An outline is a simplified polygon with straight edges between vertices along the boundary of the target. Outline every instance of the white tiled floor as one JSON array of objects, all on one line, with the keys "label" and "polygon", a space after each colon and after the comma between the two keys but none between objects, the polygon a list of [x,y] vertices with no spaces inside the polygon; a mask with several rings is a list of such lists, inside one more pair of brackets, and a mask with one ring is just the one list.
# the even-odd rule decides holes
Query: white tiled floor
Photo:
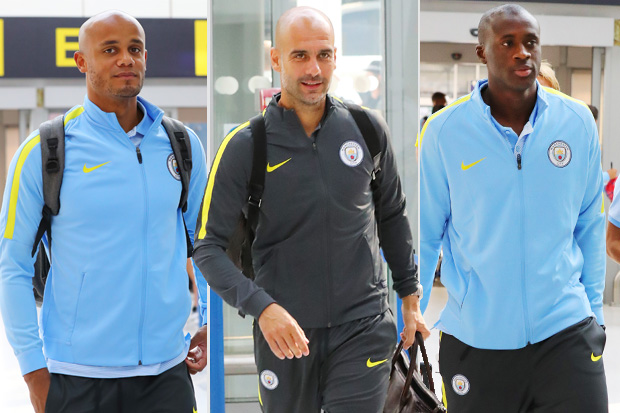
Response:
[{"label": "white tiled floor", "polygon": [[[28,413],[33,412],[29,402],[27,387],[21,377],[18,365],[4,333],[4,325],[0,323],[0,413]],[[613,307],[605,306],[604,310],[607,328],[607,342],[604,357],[607,379],[610,404],[610,413],[620,413],[620,307]],[[446,290],[441,287],[435,287],[425,317],[429,324],[434,324],[447,298]],[[197,395],[198,411],[206,413],[206,396],[207,382],[206,373],[196,376],[194,381]],[[434,329],[431,336],[426,342],[433,369],[435,382],[440,384],[441,380],[437,372],[438,332]],[[258,404],[245,404],[227,405],[227,412],[238,412],[251,413],[260,412]],[[186,327],[190,332],[195,324],[195,320],[190,318]]]}]

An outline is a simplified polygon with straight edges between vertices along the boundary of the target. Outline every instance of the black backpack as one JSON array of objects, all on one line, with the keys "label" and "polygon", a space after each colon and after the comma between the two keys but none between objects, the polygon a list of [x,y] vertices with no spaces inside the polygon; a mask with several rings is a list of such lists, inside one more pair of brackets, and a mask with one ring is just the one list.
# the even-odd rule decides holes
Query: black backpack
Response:
[{"label": "black backpack", "polygon": [[[236,227],[229,241],[229,245],[226,252],[234,264],[242,271],[245,276],[253,280],[255,276],[252,261],[251,249],[254,238],[264,187],[267,162],[267,150],[266,133],[264,117],[260,114],[250,119],[250,126],[253,143],[253,160],[251,174],[248,188],[247,219],[242,211]],[[346,105],[363,136],[364,140],[373,160],[374,168],[372,173],[371,186],[375,208],[376,223],[379,223],[381,215],[380,206],[381,195],[379,181],[381,174],[380,162],[382,157],[381,146],[378,133],[365,110],[359,106],[351,104]],[[378,225],[379,239],[382,237]]]},{"label": "black backpack", "polygon": [[[53,216],[59,214],[60,204],[59,194],[63,176],[65,156],[65,139],[64,116],[62,115],[42,123],[39,128],[41,145],[44,206],[42,212],[42,216],[32,248],[32,257],[38,252],[34,267],[33,288],[35,299],[38,303],[42,302],[47,277],[50,267],[50,263],[42,239],[43,235],[47,232],[47,239],[51,259],[51,248],[52,242],[51,221]],[[192,166],[191,143],[185,126],[177,120],[164,116],[162,120],[162,124],[167,132],[174,155],[177,161],[182,185],[179,207],[184,213],[187,208],[187,200]],[[186,226],[187,254],[191,258],[192,246]]]}]

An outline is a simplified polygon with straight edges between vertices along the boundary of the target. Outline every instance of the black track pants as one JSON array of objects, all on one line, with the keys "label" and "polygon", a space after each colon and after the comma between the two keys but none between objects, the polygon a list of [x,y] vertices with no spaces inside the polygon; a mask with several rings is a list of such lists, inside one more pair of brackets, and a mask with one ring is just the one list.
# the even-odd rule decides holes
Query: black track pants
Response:
[{"label": "black track pants", "polygon": [[354,321],[330,328],[304,329],[306,336],[309,340],[310,355],[300,359],[280,360],[273,355],[256,322],[254,328],[255,354],[259,376],[259,397],[264,413],[316,413],[323,409],[329,413],[376,413],[382,411],[387,389],[390,367],[389,360],[394,352],[396,337],[396,328],[394,318],[389,310],[382,314]]},{"label": "black track pants", "polygon": [[588,318],[541,342],[514,350],[486,350],[470,347],[449,334],[442,334],[440,346],[440,370],[443,382],[444,400],[450,413],[473,412],[479,413],[492,412],[510,413],[514,412],[567,413],[605,413],[609,410],[605,375],[602,355],[606,337],[604,331],[593,318]]},{"label": "black track pants", "polygon": [[140,376],[127,378],[107,379],[88,378],[58,374],[51,374],[51,384],[45,409],[46,413],[137,413],[141,412],[158,413],[195,413],[195,398],[193,385],[186,365],[184,361],[178,365],[156,376]]}]

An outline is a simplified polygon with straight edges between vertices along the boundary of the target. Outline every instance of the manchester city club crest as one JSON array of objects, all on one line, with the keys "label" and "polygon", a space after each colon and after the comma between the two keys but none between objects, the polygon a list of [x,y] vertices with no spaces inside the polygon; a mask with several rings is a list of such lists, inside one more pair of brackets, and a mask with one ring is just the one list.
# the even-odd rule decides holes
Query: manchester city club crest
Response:
[{"label": "manchester city club crest", "polygon": [[263,370],[260,375],[260,380],[262,384],[266,389],[270,390],[274,390],[278,386],[279,382],[278,378],[275,373],[269,370]]},{"label": "manchester city club crest", "polygon": [[565,141],[557,140],[552,143],[549,147],[548,152],[548,156],[552,164],[557,167],[562,168],[566,166],[570,163],[572,157],[572,153],[570,147]]},{"label": "manchester city club crest", "polygon": [[167,161],[167,166],[170,173],[173,177],[175,179],[179,181],[181,180],[180,172],[174,153],[172,153],[168,156]]},{"label": "manchester city club crest", "polygon": [[470,385],[469,381],[464,375],[458,374],[452,378],[452,386],[456,394],[463,396],[464,395],[468,393],[470,389]]},{"label": "manchester city club crest", "polygon": [[359,165],[362,161],[364,156],[363,150],[360,144],[355,141],[350,140],[343,143],[340,149],[340,157],[344,164],[351,167],[355,167]]}]

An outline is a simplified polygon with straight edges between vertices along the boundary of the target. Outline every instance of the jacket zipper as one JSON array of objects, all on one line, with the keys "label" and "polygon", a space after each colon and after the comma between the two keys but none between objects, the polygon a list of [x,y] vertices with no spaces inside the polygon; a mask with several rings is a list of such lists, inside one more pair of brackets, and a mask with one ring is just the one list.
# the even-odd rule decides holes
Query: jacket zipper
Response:
[{"label": "jacket zipper", "polygon": [[331,319],[331,291],[332,286],[331,265],[331,261],[329,257],[329,251],[331,251],[327,228],[329,228],[329,211],[325,206],[328,200],[328,193],[317,148],[316,135],[312,143],[313,153],[315,157],[323,195],[324,202],[320,203],[323,205],[323,211],[325,226],[323,234],[324,242],[322,243],[324,250],[322,256],[326,257],[326,263],[327,269],[326,273],[327,281],[327,298],[326,303],[327,325],[328,328],[332,326]]},{"label": "jacket zipper", "polygon": [[146,182],[146,175],[143,163],[142,155],[139,146],[136,146],[136,153],[138,161],[141,167],[142,182],[143,182],[145,214],[144,219],[144,239],[142,259],[141,308],[138,335],[138,345],[139,365],[143,365],[142,360],[143,356],[142,352],[143,346],[142,342],[143,340],[143,332],[145,313],[146,289],[147,267],[147,254],[148,228],[147,224],[148,210],[148,192]]},{"label": "jacket zipper", "polygon": [[[522,170],[522,153],[517,153],[516,159],[517,169],[517,173],[519,184],[519,195],[520,217],[520,226],[521,262],[521,280],[523,303],[524,316],[525,332],[527,343],[530,343],[531,331],[531,325],[529,317],[528,304],[526,288],[525,251],[525,220],[524,197],[523,175],[519,172]],[[513,158],[514,153],[508,140],[509,139],[500,134],[510,153],[512,158]],[[522,150],[524,152],[524,146]]]}]

